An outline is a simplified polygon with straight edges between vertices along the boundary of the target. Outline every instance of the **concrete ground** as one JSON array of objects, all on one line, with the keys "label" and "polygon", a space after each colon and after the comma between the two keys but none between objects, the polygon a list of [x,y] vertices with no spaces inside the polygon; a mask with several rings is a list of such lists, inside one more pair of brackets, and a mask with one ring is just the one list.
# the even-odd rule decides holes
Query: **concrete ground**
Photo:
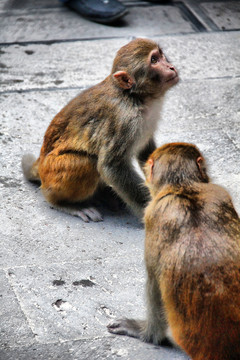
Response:
[{"label": "concrete ground", "polygon": [[175,141],[187,141],[195,143],[206,157],[209,167],[209,173],[213,181],[226,187],[232,196],[236,209],[240,212],[240,40],[240,1],[186,0],[160,4],[143,1],[123,1],[129,8],[129,14],[115,26],[107,26],[90,22],[64,7],[56,0],[0,0],[0,102],[1,106],[0,139],[0,236],[1,240],[0,257],[0,360],[32,360],[36,359],[81,360],[111,359],[148,360],[179,360],[188,358],[182,352],[166,347],[157,347],[131,338],[110,335],[105,327],[111,320],[121,316],[144,317],[145,311],[144,289],[145,275],[143,258],[144,230],[138,220],[126,212],[116,214],[105,210],[103,223],[84,223],[78,219],[51,209],[37,187],[24,181],[20,165],[22,154],[30,151],[38,156],[45,130],[53,117],[67,102],[83,89],[100,81],[109,73],[112,61],[117,49],[134,37],[145,36],[158,41],[171,61],[179,70],[181,82],[167,95],[156,138],[158,144]]}]

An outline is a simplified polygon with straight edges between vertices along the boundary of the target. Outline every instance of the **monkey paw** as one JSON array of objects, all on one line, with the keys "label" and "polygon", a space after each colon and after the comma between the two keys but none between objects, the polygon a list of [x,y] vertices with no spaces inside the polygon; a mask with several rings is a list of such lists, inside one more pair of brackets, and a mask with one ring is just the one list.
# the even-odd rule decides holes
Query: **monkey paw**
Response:
[{"label": "monkey paw", "polygon": [[127,335],[128,334],[127,329],[124,325],[124,320],[126,319],[118,319],[111,323],[107,326],[109,332],[115,334],[123,335]]},{"label": "monkey paw", "polygon": [[85,208],[77,210],[73,210],[72,216],[73,215],[79,217],[85,222],[87,222],[91,221],[96,222],[103,221],[102,215],[98,211],[98,210],[93,207],[88,207],[90,208]]},{"label": "monkey paw", "polygon": [[132,337],[139,338],[140,336],[141,328],[144,323],[145,322],[132,319],[122,318],[124,319],[118,319],[110,323],[107,327],[109,332],[113,334],[124,335],[126,335]]},{"label": "monkey paw", "polygon": [[79,208],[68,206],[62,206],[54,205],[53,208],[55,208],[55,209],[63,212],[80,218],[85,222],[93,221],[94,222],[98,222],[103,221],[103,218],[99,211],[95,208],[93,207]]}]

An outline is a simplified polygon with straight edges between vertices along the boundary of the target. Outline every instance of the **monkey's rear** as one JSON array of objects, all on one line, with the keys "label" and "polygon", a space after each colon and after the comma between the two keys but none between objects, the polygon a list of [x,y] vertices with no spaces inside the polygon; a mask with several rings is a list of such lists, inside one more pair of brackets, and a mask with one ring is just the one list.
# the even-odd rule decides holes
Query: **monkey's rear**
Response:
[{"label": "monkey's rear", "polygon": [[[200,272],[191,276],[195,278],[195,281],[191,281],[188,276],[179,276],[179,282],[184,282],[186,286],[177,286],[179,294],[175,292],[165,291],[166,284],[161,283],[161,288],[163,295],[163,299],[168,316],[169,323],[174,341],[188,353],[193,360],[236,360],[240,359],[240,316],[239,311],[240,307],[239,296],[239,280],[235,277],[239,275],[239,265],[233,270],[233,277],[225,278],[229,283],[234,283],[232,286],[221,283],[213,278],[207,276]],[[172,287],[176,286],[176,282],[172,282]],[[210,272],[215,270],[211,269]]]}]

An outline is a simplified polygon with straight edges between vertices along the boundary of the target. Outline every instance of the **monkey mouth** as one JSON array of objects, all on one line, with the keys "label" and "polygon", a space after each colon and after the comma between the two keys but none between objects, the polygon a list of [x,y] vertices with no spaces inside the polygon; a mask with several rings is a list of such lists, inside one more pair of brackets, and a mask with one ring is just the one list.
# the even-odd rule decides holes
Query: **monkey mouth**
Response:
[{"label": "monkey mouth", "polygon": [[178,79],[178,74],[175,74],[175,75],[170,78],[170,79],[165,82],[169,83],[167,82],[173,82],[171,81],[177,82],[179,78]]}]

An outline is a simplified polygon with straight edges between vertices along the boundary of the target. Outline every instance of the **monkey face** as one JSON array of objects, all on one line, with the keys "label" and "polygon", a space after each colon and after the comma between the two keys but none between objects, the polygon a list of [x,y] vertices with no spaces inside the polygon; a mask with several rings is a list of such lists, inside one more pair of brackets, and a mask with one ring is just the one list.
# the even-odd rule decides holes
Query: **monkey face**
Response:
[{"label": "monkey face", "polygon": [[119,50],[113,64],[112,73],[118,85],[125,90],[129,90],[132,93],[148,96],[158,97],[168,89],[179,81],[178,74],[174,66],[168,62],[161,49],[155,42],[147,39],[135,39],[123,47]]},{"label": "monkey face", "polygon": [[151,83],[155,85],[155,87],[159,87],[162,90],[166,90],[172,86],[178,83],[179,80],[178,73],[174,66],[170,63],[169,63],[167,59],[163,53],[160,47],[158,47],[150,52],[148,59],[149,76],[148,74],[148,76]]}]

